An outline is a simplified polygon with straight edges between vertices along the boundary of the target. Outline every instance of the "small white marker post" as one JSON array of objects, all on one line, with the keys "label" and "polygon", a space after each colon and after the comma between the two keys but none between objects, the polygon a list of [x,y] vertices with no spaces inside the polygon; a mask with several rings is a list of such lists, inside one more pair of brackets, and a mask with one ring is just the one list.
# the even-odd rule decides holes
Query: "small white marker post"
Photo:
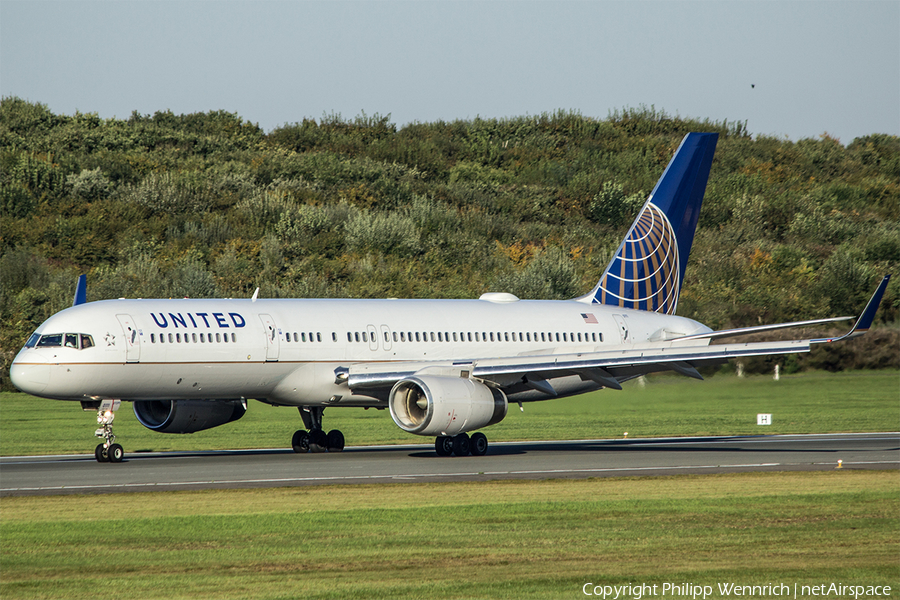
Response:
[{"label": "small white marker post", "polygon": [[838,466],[835,468],[839,469],[842,469],[842,460],[839,459],[838,462]]},{"label": "small white marker post", "polygon": [[772,424],[772,414],[765,414],[761,413],[757,415],[757,425],[762,426],[767,426]]}]

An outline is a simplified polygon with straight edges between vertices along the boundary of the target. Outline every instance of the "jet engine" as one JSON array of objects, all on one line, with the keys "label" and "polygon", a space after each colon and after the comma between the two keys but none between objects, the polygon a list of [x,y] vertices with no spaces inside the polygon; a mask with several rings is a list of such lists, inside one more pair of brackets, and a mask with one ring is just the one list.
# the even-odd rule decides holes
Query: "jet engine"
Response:
[{"label": "jet engine", "polygon": [[144,427],[160,433],[191,433],[223,425],[240,419],[246,413],[246,403],[241,400],[223,400],[219,401],[203,400],[152,400],[150,401],[135,401],[133,407],[136,418]]},{"label": "jet engine", "polygon": [[506,416],[508,406],[507,399],[503,392],[489,387],[479,381],[465,377],[427,376],[412,376],[397,382],[390,392],[389,409],[394,422],[402,429],[410,433],[426,436],[450,436],[498,423]]}]

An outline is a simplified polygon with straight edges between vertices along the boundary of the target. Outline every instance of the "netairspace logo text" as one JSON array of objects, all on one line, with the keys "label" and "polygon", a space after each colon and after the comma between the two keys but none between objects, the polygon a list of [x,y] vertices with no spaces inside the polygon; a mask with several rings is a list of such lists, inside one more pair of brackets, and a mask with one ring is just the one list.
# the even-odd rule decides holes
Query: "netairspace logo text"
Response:
[{"label": "netairspace logo text", "polygon": [[841,583],[825,583],[817,585],[807,585],[778,583],[763,585],[741,585],[729,582],[713,585],[698,585],[690,583],[638,584],[612,585],[597,585],[587,582],[582,588],[583,594],[609,600],[639,600],[650,597],[701,600],[711,597],[769,597],[800,598],[831,597],[837,599],[853,598],[853,599],[891,596],[891,586],[863,585],[845,585]]}]

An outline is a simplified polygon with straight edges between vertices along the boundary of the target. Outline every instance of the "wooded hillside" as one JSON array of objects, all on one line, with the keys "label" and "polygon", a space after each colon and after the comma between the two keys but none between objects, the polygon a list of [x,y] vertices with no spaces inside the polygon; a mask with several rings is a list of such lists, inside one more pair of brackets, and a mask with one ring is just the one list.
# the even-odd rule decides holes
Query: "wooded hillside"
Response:
[{"label": "wooded hillside", "polygon": [[[242,297],[261,287],[261,297],[476,297],[486,291],[509,291],[523,298],[569,298],[590,290],[686,131],[718,131],[720,138],[678,312],[718,328],[858,313],[884,273],[898,273],[900,258],[900,137],[873,134],[844,144],[827,136],[795,142],[750,134],[743,123],[696,121],[645,108],[617,111],[602,120],[567,112],[526,117],[412,124],[399,128],[385,116],[363,114],[349,121],[337,115],[285,125],[269,133],[227,111],[180,115],[164,112],[106,120],[94,114],[55,115],[44,105],[6,97],[0,103],[0,315],[3,325],[0,345],[7,363],[42,319],[71,304],[76,274],[88,273],[88,300],[123,297]],[[900,307],[897,279],[890,284],[878,320],[895,324]],[[885,357],[858,366],[898,366],[897,335],[891,335]]]}]

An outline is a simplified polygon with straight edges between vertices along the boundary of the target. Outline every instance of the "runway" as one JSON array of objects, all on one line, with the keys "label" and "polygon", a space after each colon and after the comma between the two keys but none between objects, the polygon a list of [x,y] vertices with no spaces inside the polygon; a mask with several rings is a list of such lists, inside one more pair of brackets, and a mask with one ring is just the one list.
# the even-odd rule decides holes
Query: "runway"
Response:
[{"label": "runway", "polygon": [[79,455],[0,458],[0,496],[22,495],[89,494],[227,488],[255,488],[310,485],[570,478],[625,476],[649,476],[757,471],[816,470],[847,469],[900,469],[900,433],[847,434],[525,442],[492,443],[485,457],[438,457],[432,445],[349,447],[340,453],[298,455],[287,449],[150,453],[128,453],[121,464],[98,463],[92,455]]}]

